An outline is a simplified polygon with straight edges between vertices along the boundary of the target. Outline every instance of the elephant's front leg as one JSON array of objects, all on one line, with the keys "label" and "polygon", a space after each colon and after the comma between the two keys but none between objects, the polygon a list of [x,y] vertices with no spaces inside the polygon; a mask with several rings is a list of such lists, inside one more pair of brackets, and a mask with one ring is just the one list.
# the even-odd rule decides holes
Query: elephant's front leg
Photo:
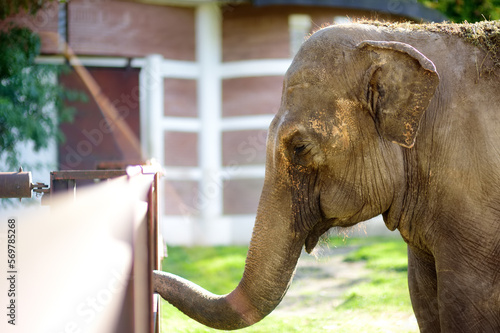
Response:
[{"label": "elephant's front leg", "polygon": [[419,327],[421,333],[437,333],[441,332],[440,327],[439,308],[438,304],[436,271],[434,259],[408,246],[408,280],[411,300],[413,308]]},{"label": "elephant's front leg", "polygon": [[[495,276],[498,268],[495,260],[483,255],[481,258],[477,258],[477,249],[468,251],[463,246],[457,256],[457,250],[444,251],[441,247],[440,256],[436,260],[437,281],[441,329],[442,333],[470,333],[474,332],[495,333],[500,332],[500,291],[498,280]],[[456,245],[453,249],[460,248]]]}]

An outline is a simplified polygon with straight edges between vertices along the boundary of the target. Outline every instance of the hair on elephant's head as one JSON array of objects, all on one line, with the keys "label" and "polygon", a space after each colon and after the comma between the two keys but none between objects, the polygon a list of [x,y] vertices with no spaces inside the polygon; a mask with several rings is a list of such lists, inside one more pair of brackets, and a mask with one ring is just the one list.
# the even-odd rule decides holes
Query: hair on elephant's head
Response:
[{"label": "hair on elephant's head", "polygon": [[388,211],[403,178],[403,150],[413,146],[417,137],[421,119],[435,92],[439,79],[433,63],[417,50],[406,43],[348,38],[348,26],[343,28],[326,28],[312,35],[299,50],[285,76],[280,110],[270,126],[267,144],[266,175],[243,277],[237,288],[226,296],[217,296],[206,292],[184,280],[166,273],[155,272],[155,288],[163,297],[193,318],[211,327],[229,329],[245,327],[263,318],[279,304],[288,287],[303,246],[309,253],[315,247],[320,236],[333,226],[346,227]]}]

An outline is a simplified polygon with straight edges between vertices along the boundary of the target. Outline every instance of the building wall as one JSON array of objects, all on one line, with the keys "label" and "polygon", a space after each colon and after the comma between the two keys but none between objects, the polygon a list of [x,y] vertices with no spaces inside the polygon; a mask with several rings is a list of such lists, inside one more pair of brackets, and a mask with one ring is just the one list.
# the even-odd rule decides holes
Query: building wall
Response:
[{"label": "building wall", "polygon": [[295,14],[302,14],[309,15],[311,19],[311,33],[320,28],[333,23],[335,17],[348,17],[352,19],[361,18],[387,20],[391,21],[407,19],[392,15],[360,10],[348,10],[339,8],[296,6],[280,6],[254,7],[249,4],[243,4],[238,6],[230,5],[222,8],[223,18],[223,61],[229,61],[272,58],[285,58],[290,57],[289,16]]},{"label": "building wall", "polygon": [[164,79],[164,115],[168,116],[193,117],[197,117],[197,80],[168,78],[169,79]]},{"label": "building wall", "polygon": [[135,57],[143,57],[151,53],[160,54],[169,59],[194,60],[195,55],[194,28],[194,9],[190,8],[159,6],[122,1],[101,1],[73,0],[69,2],[68,17],[69,44],[78,55],[101,55]]},{"label": "building wall", "polygon": [[[102,56],[143,57],[152,54],[160,54],[169,59],[188,60],[195,60],[194,8],[150,5],[125,1],[102,0],[102,1],[74,0],[68,2],[67,15],[67,42],[77,55]],[[0,29],[5,28],[11,22],[29,28],[42,36],[42,54],[59,54],[61,50],[57,34],[65,29],[61,20],[60,9],[57,1],[50,3],[34,16],[26,14],[22,12],[0,23]]]},{"label": "building wall", "polygon": [[289,55],[289,44],[288,19],[287,10],[279,9],[255,8],[249,5],[225,7],[222,11],[223,15],[222,28],[223,44],[222,57],[224,62],[240,60],[274,58],[287,58]]},{"label": "building wall", "polygon": [[[220,153],[221,173],[214,182],[222,194],[220,222],[214,231],[208,231],[201,226],[206,192],[202,187],[200,166],[202,157],[212,153],[202,151],[201,127],[206,126],[200,119],[201,90],[200,79],[202,70],[197,49],[200,42],[196,34],[199,17],[196,7],[159,6],[123,1],[100,1],[74,0],[68,3],[68,43],[79,57],[126,57],[126,69],[90,68],[90,72],[103,89],[103,93],[125,114],[125,120],[139,138],[141,129],[150,128],[152,133],[141,133],[160,146],[160,162],[175,173],[166,175],[163,181],[162,211],[165,224],[171,223],[168,217],[179,217],[176,223],[167,228],[170,243],[191,244],[195,242],[208,243],[248,243],[252,223],[247,221],[255,215],[263,183],[266,131],[265,127],[241,129],[237,126],[220,130],[220,147],[207,148]],[[334,21],[335,17],[366,17],[392,20],[398,18],[368,12],[312,7],[276,6],[255,8],[248,4],[223,6],[217,10],[220,27],[220,54],[219,65],[244,66],[245,61],[273,59],[289,61],[292,55],[290,23],[290,15],[297,14],[309,15],[311,22],[306,35]],[[68,140],[59,148],[60,169],[94,169],[99,162],[123,159],[111,133],[94,134],[100,129],[103,118],[96,104],[91,100],[88,104],[74,104],[78,111],[74,123],[61,126]],[[230,120],[236,122],[242,117],[259,115],[271,117],[279,111],[284,71],[267,75],[224,76],[220,81],[220,105],[221,121]],[[149,94],[148,88],[141,83],[141,76],[161,76],[161,102],[158,123],[143,125],[153,107],[140,96]],[[35,19],[35,31],[58,32],[58,5],[52,5],[41,15],[47,20]],[[145,73],[146,56],[157,53],[166,61],[157,73]],[[58,53],[57,43],[44,36],[42,52],[47,55]],[[84,89],[76,74],[61,78],[69,87]],[[176,128],[176,121],[188,122],[193,125],[191,130]],[[32,22],[20,16],[13,19],[28,25]],[[243,169],[248,171],[244,176],[235,176]],[[217,234],[225,234],[219,238],[207,239]],[[136,61],[138,69],[128,68]],[[215,75],[221,75],[220,68],[215,68]],[[176,75],[165,75],[173,71]]]}]

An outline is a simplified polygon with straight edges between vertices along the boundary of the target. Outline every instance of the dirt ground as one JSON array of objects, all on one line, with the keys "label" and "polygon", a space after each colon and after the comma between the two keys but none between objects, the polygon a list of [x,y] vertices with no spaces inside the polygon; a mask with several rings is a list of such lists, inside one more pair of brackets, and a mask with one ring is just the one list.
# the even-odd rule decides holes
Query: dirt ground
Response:
[{"label": "dirt ground", "polygon": [[[345,255],[358,248],[354,247],[330,248],[323,245],[314,256],[303,253],[299,261],[293,282],[284,299],[274,312],[278,315],[299,315],[304,316],[310,314],[327,313],[343,302],[342,295],[351,287],[368,279],[369,270],[365,268],[365,264],[361,262],[343,262]],[[388,314],[382,318],[362,318],[367,315],[353,313],[352,318],[341,319],[341,324],[337,321],[328,322],[321,328],[325,331],[335,331],[348,320],[362,321],[364,320],[377,321],[376,326],[380,328],[379,332],[419,332],[416,320],[412,313],[394,313]]]}]

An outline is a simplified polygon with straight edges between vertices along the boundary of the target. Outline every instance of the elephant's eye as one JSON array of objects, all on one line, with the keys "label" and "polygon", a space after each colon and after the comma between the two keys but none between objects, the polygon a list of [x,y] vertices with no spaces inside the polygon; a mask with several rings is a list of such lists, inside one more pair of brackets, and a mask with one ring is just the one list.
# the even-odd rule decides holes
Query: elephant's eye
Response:
[{"label": "elephant's eye", "polygon": [[295,155],[303,155],[309,152],[311,148],[310,149],[310,144],[299,144],[294,147],[294,151]]},{"label": "elephant's eye", "polygon": [[284,138],[283,143],[285,150],[284,151],[289,162],[296,165],[306,166],[310,166],[314,159],[318,151],[316,143],[313,139],[308,136],[303,134],[296,130],[290,137]]},{"label": "elephant's eye", "polygon": [[293,155],[291,159],[293,163],[306,167],[312,164],[314,153],[313,155],[314,149],[314,145],[310,142],[297,142],[293,147]]},{"label": "elephant's eye", "polygon": [[294,150],[295,154],[299,154],[303,151],[305,150],[306,146],[307,145],[299,145],[295,147]]}]

